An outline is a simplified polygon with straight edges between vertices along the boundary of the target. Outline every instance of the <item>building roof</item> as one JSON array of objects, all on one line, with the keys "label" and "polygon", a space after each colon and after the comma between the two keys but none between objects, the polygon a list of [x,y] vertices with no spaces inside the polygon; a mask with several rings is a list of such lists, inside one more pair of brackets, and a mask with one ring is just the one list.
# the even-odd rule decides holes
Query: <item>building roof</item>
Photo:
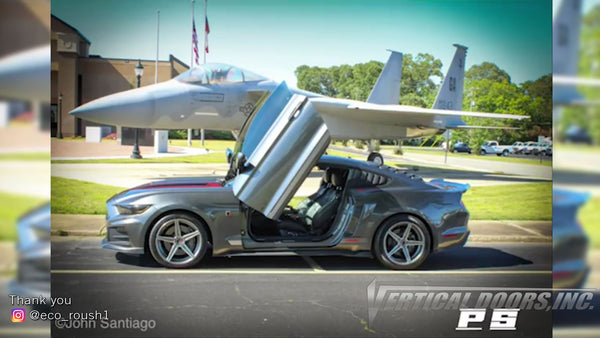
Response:
[{"label": "building roof", "polygon": [[79,35],[79,36],[89,44],[91,45],[91,41],[84,36],[79,30],[74,27],[56,16],[52,14],[51,16],[53,20],[54,19],[55,19],[69,28]]}]

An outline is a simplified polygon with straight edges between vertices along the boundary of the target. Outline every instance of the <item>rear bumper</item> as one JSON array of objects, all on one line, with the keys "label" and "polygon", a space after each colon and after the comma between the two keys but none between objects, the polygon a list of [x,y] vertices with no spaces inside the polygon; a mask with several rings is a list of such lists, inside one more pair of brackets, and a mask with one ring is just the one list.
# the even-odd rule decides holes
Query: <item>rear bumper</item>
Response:
[{"label": "rear bumper", "polygon": [[470,235],[470,230],[466,227],[457,227],[449,229],[443,232],[440,237],[438,241],[438,249],[441,249],[455,246],[459,246],[461,247],[465,245]]}]

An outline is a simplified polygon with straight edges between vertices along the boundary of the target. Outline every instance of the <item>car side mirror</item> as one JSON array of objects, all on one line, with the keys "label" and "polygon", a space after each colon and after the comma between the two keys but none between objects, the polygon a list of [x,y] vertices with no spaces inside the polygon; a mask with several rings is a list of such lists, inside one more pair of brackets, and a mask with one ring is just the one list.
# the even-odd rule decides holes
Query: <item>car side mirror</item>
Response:
[{"label": "car side mirror", "polygon": [[225,152],[226,156],[227,162],[228,163],[230,164],[233,157],[233,151],[229,148],[227,148]]}]

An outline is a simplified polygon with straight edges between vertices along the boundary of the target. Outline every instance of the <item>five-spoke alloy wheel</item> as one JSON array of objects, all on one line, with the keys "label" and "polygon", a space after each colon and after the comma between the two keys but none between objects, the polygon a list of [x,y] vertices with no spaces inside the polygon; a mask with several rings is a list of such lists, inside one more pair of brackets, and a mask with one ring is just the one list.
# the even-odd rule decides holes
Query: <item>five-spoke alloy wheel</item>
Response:
[{"label": "five-spoke alloy wheel", "polygon": [[165,216],[158,220],[152,227],[149,239],[149,248],[152,255],[157,262],[165,267],[174,268],[185,268],[190,267],[198,263],[202,258],[206,252],[207,246],[207,234],[203,224],[197,219],[185,213],[174,213]]},{"label": "five-spoke alloy wheel", "polygon": [[390,219],[380,226],[376,234],[374,242],[374,253],[377,259],[384,265],[393,269],[415,269],[423,263],[429,254],[431,245],[428,229],[420,220],[413,216],[407,215],[398,215]]}]

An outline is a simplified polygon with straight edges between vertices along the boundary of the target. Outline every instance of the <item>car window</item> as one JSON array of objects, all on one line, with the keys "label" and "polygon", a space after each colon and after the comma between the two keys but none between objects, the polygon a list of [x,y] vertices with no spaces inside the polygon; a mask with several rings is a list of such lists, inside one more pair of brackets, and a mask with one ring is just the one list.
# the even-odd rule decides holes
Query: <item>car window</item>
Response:
[{"label": "car window", "polygon": [[245,130],[243,143],[241,147],[241,152],[248,158],[254,151],[263,137],[265,136],[293,94],[283,82],[282,83],[269,97],[264,104],[263,107],[268,106],[270,109],[261,109],[255,113],[253,119],[248,124],[248,129]]},{"label": "car window", "polygon": [[383,185],[389,182],[389,178],[385,176],[379,174],[364,170],[357,170],[355,174],[355,183],[360,186],[370,186],[374,185],[376,186]]}]

